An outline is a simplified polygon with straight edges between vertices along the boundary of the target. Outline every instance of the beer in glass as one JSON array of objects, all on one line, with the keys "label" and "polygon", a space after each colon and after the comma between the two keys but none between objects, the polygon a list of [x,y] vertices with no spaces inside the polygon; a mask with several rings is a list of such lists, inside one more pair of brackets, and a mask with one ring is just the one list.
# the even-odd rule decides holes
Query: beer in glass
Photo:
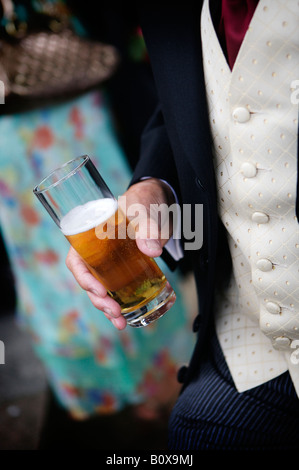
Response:
[{"label": "beer in glass", "polygon": [[129,236],[129,222],[125,214],[119,207],[117,201],[87,155],[70,161],[54,171],[37,186],[33,190],[35,194],[51,216],[69,242],[82,258],[91,272],[104,286],[111,297],[119,303],[123,315],[130,326],[137,327],[145,326],[157,319],[169,310],[175,301],[175,293],[155,261],[141,252],[138,248],[135,239]]}]

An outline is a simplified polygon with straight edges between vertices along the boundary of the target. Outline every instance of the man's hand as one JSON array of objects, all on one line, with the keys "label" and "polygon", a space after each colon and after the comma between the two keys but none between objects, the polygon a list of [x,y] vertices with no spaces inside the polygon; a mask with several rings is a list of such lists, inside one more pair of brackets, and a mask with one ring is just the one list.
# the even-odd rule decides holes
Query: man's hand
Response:
[{"label": "man's hand", "polygon": [[[171,220],[169,222],[169,233],[164,234],[160,219],[155,211],[151,210],[151,205],[156,205],[167,204],[169,207],[174,201],[173,195],[171,190],[165,183],[153,178],[149,178],[133,185],[124,193],[127,211],[131,204],[140,204],[147,210],[143,210],[144,218],[138,217],[138,230],[136,230],[136,242],[139,249],[145,254],[150,257],[157,257],[161,255],[163,246],[166,244],[172,232]],[[71,246],[66,259],[66,264],[78,283],[86,292],[93,305],[104,313],[117,329],[121,330],[126,327],[126,320],[121,314],[121,310],[119,304],[110,297],[102,284],[93,276],[80,256]],[[155,234],[154,238],[150,238],[151,234]],[[132,213],[130,218],[134,220]]]}]

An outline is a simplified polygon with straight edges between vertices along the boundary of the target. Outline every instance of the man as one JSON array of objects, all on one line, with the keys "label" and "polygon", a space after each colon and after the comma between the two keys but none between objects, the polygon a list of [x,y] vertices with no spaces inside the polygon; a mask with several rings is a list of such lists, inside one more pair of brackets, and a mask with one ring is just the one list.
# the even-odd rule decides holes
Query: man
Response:
[{"label": "man", "polygon": [[[196,205],[203,204],[203,244],[199,250],[185,252],[193,261],[198,294],[199,312],[192,328],[197,335],[197,343],[189,365],[180,371],[179,380],[184,384],[170,421],[169,446],[177,450],[212,449],[226,450],[267,449],[296,449],[298,445],[299,419],[299,369],[296,349],[299,344],[299,262],[298,197],[296,207],[298,106],[296,88],[298,69],[298,3],[291,0],[230,1],[212,2],[205,1],[192,3],[141,7],[141,23],[155,79],[160,105],[143,135],[141,153],[131,186],[126,193],[129,202],[139,202],[148,207],[152,203],[173,202],[176,196],[181,203],[193,206],[193,221],[196,227]],[[125,320],[120,315],[120,308],[107,296],[104,288],[94,279],[71,248],[66,263],[94,304],[120,329],[125,327]],[[149,256],[159,256],[166,241],[137,239],[138,248]]]}]

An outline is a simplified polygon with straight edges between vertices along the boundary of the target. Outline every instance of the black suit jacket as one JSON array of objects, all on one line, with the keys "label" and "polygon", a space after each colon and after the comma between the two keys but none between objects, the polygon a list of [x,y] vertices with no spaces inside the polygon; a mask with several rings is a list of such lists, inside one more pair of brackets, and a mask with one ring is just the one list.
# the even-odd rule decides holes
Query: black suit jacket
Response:
[{"label": "black suit jacket", "polygon": [[159,106],[142,136],[141,156],[134,173],[133,182],[146,175],[164,179],[172,185],[179,197],[181,204],[189,204],[194,208],[195,204],[203,204],[203,245],[200,250],[185,252],[191,258],[193,263],[198,294],[198,316],[194,319],[193,329],[198,335],[195,351],[188,368],[181,369],[179,379],[186,384],[198,367],[198,363],[212,317],[214,288],[216,280],[216,270],[229,271],[230,262],[228,256],[223,263],[218,255],[227,251],[223,234],[219,236],[222,231],[217,212],[217,197],[211,149],[211,142],[206,100],[199,27],[201,2],[195,2],[194,7],[191,3],[183,5],[162,6],[145,6],[140,9],[140,22],[148,51],[159,98]]},{"label": "black suit jacket", "polygon": [[206,343],[213,316],[213,300],[216,285],[229,279],[231,263],[225,232],[217,213],[217,195],[211,149],[211,139],[206,99],[200,35],[200,14],[202,2],[186,2],[180,4],[166,5],[161,2],[157,5],[144,3],[140,10],[140,21],[151,63],[160,105],[143,134],[140,159],[134,174],[133,182],[146,175],[164,179],[170,183],[176,191],[182,204],[203,204],[203,245],[200,250],[186,253],[193,261],[195,277],[198,294],[198,315],[195,319],[193,329],[197,334],[197,343],[189,367],[180,371],[180,380],[187,384],[198,370],[200,358]]}]

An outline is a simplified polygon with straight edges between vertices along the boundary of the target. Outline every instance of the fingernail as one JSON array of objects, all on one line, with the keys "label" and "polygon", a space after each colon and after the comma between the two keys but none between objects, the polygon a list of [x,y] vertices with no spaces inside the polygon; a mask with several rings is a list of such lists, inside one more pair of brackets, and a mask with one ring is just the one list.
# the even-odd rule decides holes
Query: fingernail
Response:
[{"label": "fingernail", "polygon": [[148,249],[155,251],[161,249],[161,246],[158,240],[152,239],[147,239],[146,241],[145,239],[145,243]]},{"label": "fingernail", "polygon": [[106,307],[103,309],[104,312],[110,316],[114,317],[112,318],[117,318],[114,314],[112,310],[110,308]]},{"label": "fingernail", "polygon": [[90,293],[91,292],[97,296],[100,297],[100,295],[98,291],[94,289],[90,289]]}]

